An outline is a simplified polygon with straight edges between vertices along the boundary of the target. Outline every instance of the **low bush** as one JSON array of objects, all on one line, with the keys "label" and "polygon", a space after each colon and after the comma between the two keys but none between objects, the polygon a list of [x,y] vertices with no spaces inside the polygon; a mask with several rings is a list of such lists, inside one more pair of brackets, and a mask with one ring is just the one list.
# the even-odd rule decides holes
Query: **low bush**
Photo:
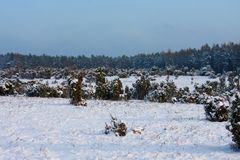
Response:
[{"label": "low bush", "polygon": [[110,124],[106,123],[105,125],[105,129],[104,133],[107,134],[113,133],[117,136],[126,136],[127,132],[127,127],[126,123],[123,122],[112,116],[111,117],[111,122]]},{"label": "low bush", "polygon": [[228,119],[228,114],[229,102],[223,98],[221,97],[215,96],[217,97],[210,97],[207,101],[204,107],[205,111],[206,117],[209,121],[218,122],[227,121]]}]

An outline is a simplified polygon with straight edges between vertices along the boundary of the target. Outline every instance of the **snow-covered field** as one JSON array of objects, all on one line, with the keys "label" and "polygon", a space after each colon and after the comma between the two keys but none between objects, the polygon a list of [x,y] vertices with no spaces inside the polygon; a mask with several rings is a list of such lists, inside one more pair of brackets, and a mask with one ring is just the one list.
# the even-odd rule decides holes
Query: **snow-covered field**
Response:
[{"label": "snow-covered field", "polygon": [[[75,160],[84,159],[117,159],[121,160],[130,159],[181,159],[185,160],[190,159],[234,159],[239,160],[240,155],[230,149],[231,139],[231,135],[225,128],[226,123],[210,122],[205,120],[203,105],[185,104],[167,104],[153,103],[141,101],[131,101],[127,102],[121,101],[88,101],[88,107],[77,107],[70,105],[68,99],[12,97],[0,97],[0,159],[7,160],[13,160],[56,159]],[[128,134],[124,137],[117,137],[113,134],[107,135],[103,133],[106,122],[110,122],[110,114],[126,122],[128,126]],[[135,134],[130,130],[137,127],[141,127],[145,128],[142,134]]]}]

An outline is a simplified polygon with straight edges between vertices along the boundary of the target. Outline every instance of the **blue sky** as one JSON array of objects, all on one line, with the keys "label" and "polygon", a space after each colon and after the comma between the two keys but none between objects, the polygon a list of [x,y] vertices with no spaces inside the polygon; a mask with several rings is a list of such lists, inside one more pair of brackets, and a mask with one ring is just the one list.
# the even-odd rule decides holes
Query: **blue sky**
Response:
[{"label": "blue sky", "polygon": [[30,53],[34,54],[67,55],[77,55],[81,54],[90,55],[92,54],[97,55],[102,54],[116,56],[125,54],[130,55],[141,53],[148,53],[157,52],[170,49],[173,50],[178,50],[183,48],[194,47],[198,48],[203,44],[207,43],[240,42],[240,0],[118,0],[26,0],[0,0],[0,54],[11,52],[18,52],[26,54]]}]

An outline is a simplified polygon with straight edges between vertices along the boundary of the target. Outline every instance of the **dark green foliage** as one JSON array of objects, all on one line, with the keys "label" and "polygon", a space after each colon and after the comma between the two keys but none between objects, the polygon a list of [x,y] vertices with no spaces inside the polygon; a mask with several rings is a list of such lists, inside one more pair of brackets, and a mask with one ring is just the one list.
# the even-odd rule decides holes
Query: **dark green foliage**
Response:
[{"label": "dark green foliage", "polygon": [[108,82],[105,78],[105,74],[106,75],[103,69],[99,68],[100,69],[97,69],[95,73],[96,79],[96,89],[95,96],[97,99],[110,100],[118,100],[120,99],[120,95],[123,94],[122,84],[120,80],[118,79],[113,80],[112,82]]},{"label": "dark green foliage", "polygon": [[110,88],[111,92],[111,96],[110,94],[112,100],[119,100],[120,98],[120,94],[123,94],[122,84],[120,80],[118,79],[116,79],[112,81],[111,84]]},{"label": "dark green foliage", "polygon": [[62,97],[62,93],[61,89],[57,88],[49,87],[48,85],[42,84],[38,84],[40,85],[32,85],[28,88],[26,92],[26,96],[31,97],[57,97],[55,98],[59,97]]},{"label": "dark green foliage", "polygon": [[[222,73],[225,71],[231,71],[235,70],[240,67],[240,61],[239,57],[240,51],[240,44],[228,43],[229,44],[216,45],[210,46],[207,44],[203,46],[199,49],[185,49],[178,51],[174,52],[170,51],[158,53],[148,54],[140,54],[133,56],[110,57],[106,56],[95,56],[87,57],[83,55],[77,57],[57,56],[52,56],[42,55],[38,56],[32,55],[23,55],[15,53],[9,53],[4,55],[0,55],[0,68],[8,68],[12,67],[19,68],[35,68],[39,67],[62,68],[66,67],[73,68],[96,68],[100,66],[110,68],[122,68],[126,69],[133,68],[152,68],[153,66],[161,68],[172,66],[179,67],[183,66],[185,67],[199,69],[204,67],[208,65],[217,73]],[[173,70],[168,70],[168,74],[173,74]],[[46,74],[46,77],[49,77],[49,74]]]},{"label": "dark green foliage", "polygon": [[165,83],[167,84],[160,84],[161,87],[164,88],[165,92],[166,97],[165,95],[165,97],[167,102],[172,102],[172,98],[176,95],[176,86],[173,81],[169,82]]},{"label": "dark green foliage", "polygon": [[72,93],[71,104],[78,106],[79,105],[86,105],[86,104],[83,100],[83,95],[84,97],[83,92],[82,86],[83,78],[83,73],[81,73],[78,78],[78,80],[72,89],[73,90]]},{"label": "dark green foliage", "polygon": [[230,112],[230,125],[226,126],[226,127],[232,134],[232,140],[236,145],[237,148],[240,149],[240,93],[238,92],[237,94],[236,92],[235,99],[232,103],[231,109]]},{"label": "dark green foliage", "polygon": [[133,85],[134,91],[134,96],[133,94],[134,98],[135,98],[139,100],[143,100],[148,93],[151,85],[150,82],[150,80],[144,76],[140,76],[142,77],[136,81]]},{"label": "dark green foliage", "polygon": [[95,95],[97,99],[101,99],[105,100],[110,99],[110,90],[107,82],[105,78],[106,75],[103,69],[102,68],[98,68],[100,69],[97,69],[95,73],[96,79],[96,91]]},{"label": "dark green foliage", "polygon": [[221,122],[229,120],[228,119],[228,113],[229,103],[224,98],[220,97],[211,97],[207,102],[204,107],[205,111],[206,117],[209,121],[217,122]]}]

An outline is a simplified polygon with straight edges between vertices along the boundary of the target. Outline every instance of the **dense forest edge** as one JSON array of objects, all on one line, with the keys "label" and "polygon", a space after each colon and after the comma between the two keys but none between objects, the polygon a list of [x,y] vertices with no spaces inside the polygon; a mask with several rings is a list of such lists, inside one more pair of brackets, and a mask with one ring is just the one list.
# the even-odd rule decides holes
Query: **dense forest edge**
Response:
[{"label": "dense forest edge", "polygon": [[207,44],[203,45],[200,49],[191,48],[187,49],[183,49],[179,51],[167,51],[149,54],[140,54],[132,56],[127,56],[125,55],[117,57],[111,57],[102,55],[98,56],[92,55],[88,57],[84,55],[76,56],[51,56],[43,54],[44,55],[34,55],[30,54],[26,55],[18,53],[14,53],[0,54],[0,69],[4,69],[14,67],[24,69],[31,69],[39,67],[60,68],[64,68],[66,67],[74,69],[87,69],[101,67],[111,68],[126,69],[134,68],[137,69],[146,69],[154,67],[163,68],[169,66],[182,67],[186,67],[195,69],[199,69],[207,65],[211,66],[213,70],[217,73],[221,73],[229,71],[239,71],[240,65],[240,43],[227,43],[219,45],[220,44],[215,44],[211,46]]}]

